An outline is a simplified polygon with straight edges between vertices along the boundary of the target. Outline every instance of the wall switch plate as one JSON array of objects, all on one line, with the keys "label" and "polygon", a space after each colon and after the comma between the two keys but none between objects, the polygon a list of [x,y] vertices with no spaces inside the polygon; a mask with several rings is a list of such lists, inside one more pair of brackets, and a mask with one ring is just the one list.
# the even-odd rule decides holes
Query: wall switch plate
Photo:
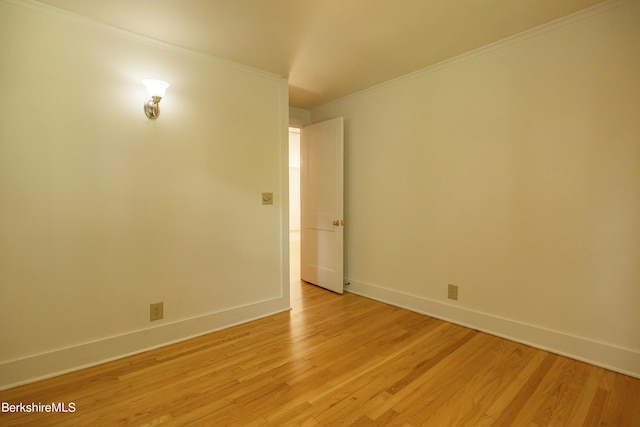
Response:
[{"label": "wall switch plate", "polygon": [[453,300],[457,300],[458,298],[458,287],[457,285],[449,284],[448,287],[448,298]]},{"label": "wall switch plate", "polygon": [[262,195],[262,204],[265,205],[272,205],[273,203],[273,193],[269,192],[263,192]]},{"label": "wall switch plate", "polygon": [[163,319],[163,302],[157,302],[159,303],[154,303],[150,304],[150,321],[153,321]]}]

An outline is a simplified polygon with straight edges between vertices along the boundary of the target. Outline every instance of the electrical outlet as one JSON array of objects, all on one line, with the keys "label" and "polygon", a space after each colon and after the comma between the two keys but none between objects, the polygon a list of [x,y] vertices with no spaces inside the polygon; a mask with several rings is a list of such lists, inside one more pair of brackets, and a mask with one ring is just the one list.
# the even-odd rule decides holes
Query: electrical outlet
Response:
[{"label": "electrical outlet", "polygon": [[457,285],[449,284],[448,287],[448,298],[452,300],[458,300],[458,287]]},{"label": "electrical outlet", "polygon": [[153,321],[163,319],[163,302],[157,302],[159,303],[154,303],[150,304],[150,321]]}]

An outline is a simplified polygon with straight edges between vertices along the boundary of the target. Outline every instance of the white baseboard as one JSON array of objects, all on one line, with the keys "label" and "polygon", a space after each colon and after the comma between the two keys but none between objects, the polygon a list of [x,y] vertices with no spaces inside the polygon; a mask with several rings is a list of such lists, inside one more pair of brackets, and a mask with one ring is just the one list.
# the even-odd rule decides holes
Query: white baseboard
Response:
[{"label": "white baseboard", "polygon": [[20,385],[78,370],[192,338],[239,324],[289,310],[289,301],[281,297],[188,319],[182,320],[128,333],[10,361],[0,363],[0,391]]},{"label": "white baseboard", "polygon": [[456,324],[478,330],[517,342],[601,367],[640,379],[640,352],[559,332],[472,310],[379,286],[347,278],[348,285],[346,291]]}]

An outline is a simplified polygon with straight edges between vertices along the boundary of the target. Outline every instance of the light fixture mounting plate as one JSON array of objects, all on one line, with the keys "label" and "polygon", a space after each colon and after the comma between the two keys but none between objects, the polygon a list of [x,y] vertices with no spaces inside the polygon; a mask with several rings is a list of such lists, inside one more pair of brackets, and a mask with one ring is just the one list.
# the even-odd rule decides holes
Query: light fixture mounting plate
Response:
[{"label": "light fixture mounting plate", "polygon": [[161,97],[154,96],[150,99],[144,104],[144,111],[147,117],[154,120],[158,117],[160,113],[160,109],[159,104]]}]

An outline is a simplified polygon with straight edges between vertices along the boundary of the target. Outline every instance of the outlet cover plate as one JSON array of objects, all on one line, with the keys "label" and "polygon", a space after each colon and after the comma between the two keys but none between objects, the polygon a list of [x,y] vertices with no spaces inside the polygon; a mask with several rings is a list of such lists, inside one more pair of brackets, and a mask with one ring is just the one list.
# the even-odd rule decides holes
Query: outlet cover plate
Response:
[{"label": "outlet cover plate", "polygon": [[153,321],[163,319],[163,302],[157,302],[159,303],[154,303],[150,304],[150,321]]},{"label": "outlet cover plate", "polygon": [[448,298],[452,300],[457,300],[458,298],[458,287],[457,285],[449,284],[448,287]]}]

